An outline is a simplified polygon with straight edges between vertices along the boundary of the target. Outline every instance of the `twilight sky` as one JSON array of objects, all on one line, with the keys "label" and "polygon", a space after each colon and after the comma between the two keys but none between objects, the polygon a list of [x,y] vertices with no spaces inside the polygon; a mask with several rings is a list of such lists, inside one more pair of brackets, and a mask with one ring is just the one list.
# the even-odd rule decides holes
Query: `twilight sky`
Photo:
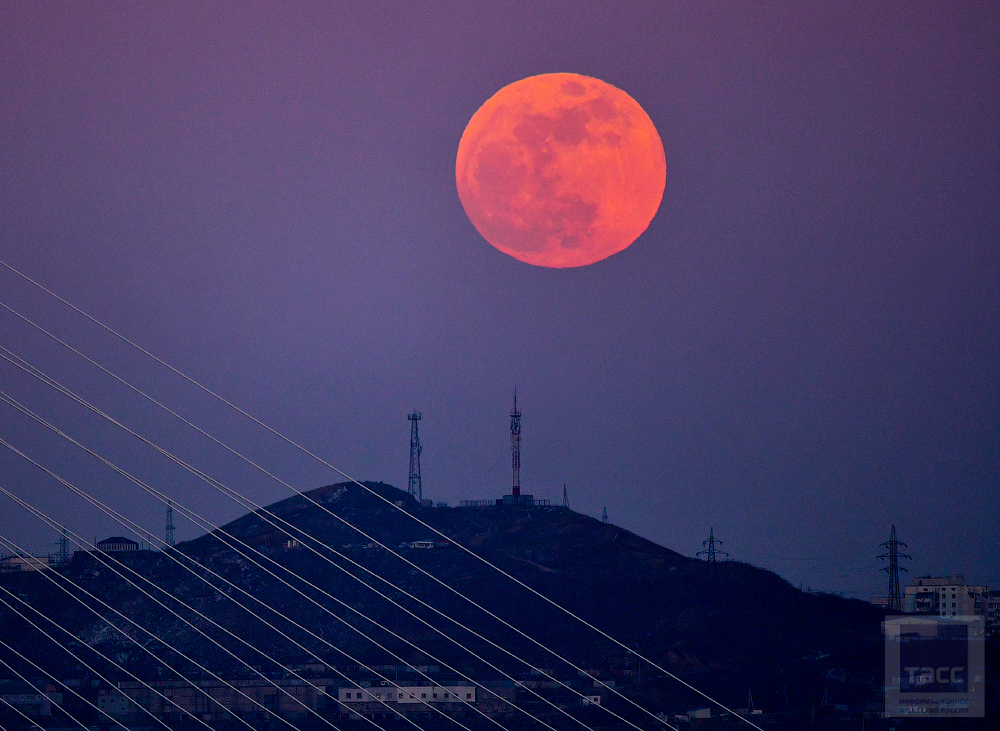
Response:
[{"label": "twilight sky", "polygon": [[[911,575],[960,572],[976,583],[1000,584],[997,511],[1000,485],[1000,12],[988,2],[635,2],[619,3],[49,2],[28,0],[0,4],[0,257],[354,476],[406,486],[410,409],[422,410],[424,497],[450,502],[496,497],[510,490],[508,415],[514,384],[523,413],[523,491],[558,503],[566,482],[571,505],[681,552],[693,556],[712,527],[733,558],[770,568],[797,584],[864,597],[886,591],[877,556],[893,522],[909,546]],[[488,246],[465,217],[454,186],[455,152],[467,120],[500,87],[529,75],[564,71],[596,76],[630,93],[652,117],[667,151],[667,188],[658,215],[632,247],[590,267],[556,270],[525,265]],[[341,481],[2,269],[0,299],[304,489]],[[289,492],[238,464],[10,314],[0,310],[0,343],[131,426],[266,504]],[[217,523],[244,511],[1,360],[0,389]],[[164,507],[2,404],[0,436],[162,535]],[[125,532],[4,449],[0,481],[88,539]],[[53,552],[56,533],[1,498],[0,533],[35,552]],[[179,540],[201,532],[178,518]]]}]

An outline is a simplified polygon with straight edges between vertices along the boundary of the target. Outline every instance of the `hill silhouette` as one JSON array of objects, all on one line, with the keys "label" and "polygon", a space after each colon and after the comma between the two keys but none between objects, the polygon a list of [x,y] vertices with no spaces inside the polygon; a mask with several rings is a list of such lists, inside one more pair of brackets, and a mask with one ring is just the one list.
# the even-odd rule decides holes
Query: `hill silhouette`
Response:
[{"label": "hill silhouette", "polygon": [[[618,527],[560,507],[423,508],[400,489],[378,482],[365,484],[376,496],[350,482],[322,487],[307,494],[334,515],[296,495],[266,508],[294,528],[277,528],[258,512],[247,514],[214,532],[177,546],[172,555],[218,585],[205,568],[234,583],[262,602],[254,608],[302,645],[296,648],[226,597],[241,598],[228,586],[222,595],[159,552],[122,553],[116,557],[164,590],[161,600],[188,616],[180,600],[230,628],[240,637],[286,664],[310,661],[336,665],[360,680],[368,676],[361,666],[448,666],[476,681],[497,677],[497,673],[464,651],[465,647],[515,676],[532,677],[528,667],[474,635],[467,627],[536,666],[567,678],[578,678],[571,668],[420,573],[420,567],[580,667],[594,672],[652,707],[699,705],[698,698],[658,671],[504,577],[466,552],[440,541],[430,550],[408,546],[438,537],[411,519],[411,514],[670,671],[732,706],[745,707],[750,689],[757,707],[798,712],[824,697],[831,703],[855,704],[878,699],[882,659],[881,610],[860,601],[802,592],[770,571],[731,560],[713,564],[689,558]],[[59,572],[150,628],[186,654],[221,674],[245,674],[247,666],[278,672],[266,658],[236,643],[200,618],[195,624],[230,647],[239,660],[229,657],[90,556],[79,555]],[[83,645],[101,649],[146,678],[169,676],[156,662],[35,573],[4,576],[0,584],[59,621]],[[27,654],[52,644],[5,609],[0,632],[4,641]],[[264,553],[272,570],[308,595],[314,604],[242,556],[241,542]],[[135,630],[128,630],[158,655],[199,675],[187,662]],[[53,650],[49,656],[63,674],[81,673],[76,663]],[[366,587],[370,584],[426,622],[421,623]],[[307,627],[339,649],[333,650],[298,628]],[[403,562],[376,542],[398,551],[414,565]],[[443,638],[426,625],[445,631],[457,644]],[[451,621],[415,601],[433,605]]]}]

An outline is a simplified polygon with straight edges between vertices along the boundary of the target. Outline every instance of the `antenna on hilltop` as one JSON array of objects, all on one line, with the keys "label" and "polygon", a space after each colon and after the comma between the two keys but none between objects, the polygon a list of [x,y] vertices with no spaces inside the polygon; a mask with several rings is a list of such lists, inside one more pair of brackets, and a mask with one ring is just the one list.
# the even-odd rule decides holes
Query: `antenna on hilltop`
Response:
[{"label": "antenna on hilltop", "polygon": [[166,546],[171,547],[175,546],[174,532],[175,528],[173,522],[173,509],[172,502],[168,501],[166,514],[165,537],[165,542]]},{"label": "antenna on hilltop", "polygon": [[520,476],[520,444],[521,424],[520,426],[521,412],[517,409],[516,396],[516,387],[513,396],[513,407],[510,413],[511,455],[512,459],[512,496],[519,497],[521,493]]},{"label": "antenna on hilltop", "polygon": [[603,508],[602,517],[602,523],[604,524],[608,524],[609,522],[608,514],[606,506]]},{"label": "antenna on hilltop", "polygon": [[706,555],[706,560],[710,563],[717,563],[717,554],[724,554],[728,559],[729,553],[716,549],[716,545],[722,545],[722,541],[714,538],[714,526],[710,530],[710,538],[702,542],[707,548],[696,553],[696,556]]},{"label": "antenna on hilltop", "polygon": [[909,572],[906,568],[899,566],[899,558],[912,559],[908,554],[899,553],[898,546],[908,547],[906,543],[897,540],[896,528],[893,523],[889,540],[878,545],[887,549],[887,553],[880,555],[876,558],[889,560],[889,565],[883,567],[879,570],[888,572],[889,578],[889,589],[887,601],[887,608],[891,611],[902,612],[902,599],[899,581],[899,570]]},{"label": "antenna on hilltop", "polygon": [[568,509],[569,507],[567,488],[566,484],[564,482],[563,489],[563,507]]},{"label": "antenna on hilltop", "polygon": [[415,411],[407,416],[411,424],[408,494],[416,499],[418,503],[422,503],[422,483],[420,463],[420,456],[422,449],[419,441],[418,422],[422,417],[421,411]]}]

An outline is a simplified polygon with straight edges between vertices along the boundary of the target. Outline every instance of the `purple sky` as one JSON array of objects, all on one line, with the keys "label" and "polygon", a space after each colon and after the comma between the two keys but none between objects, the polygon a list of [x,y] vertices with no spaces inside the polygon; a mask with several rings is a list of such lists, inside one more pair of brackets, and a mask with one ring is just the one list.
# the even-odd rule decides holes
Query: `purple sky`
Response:
[{"label": "purple sky", "polygon": [[[911,575],[962,572],[972,581],[999,585],[1000,374],[1000,14],[993,3],[604,3],[468,3],[286,3],[31,2],[0,4],[0,253],[2,258],[355,476],[406,486],[410,409],[422,410],[424,496],[453,503],[509,492],[508,411],[515,381],[523,414],[523,491],[558,502],[567,483],[572,508],[610,521],[691,556],[712,527],[733,557],[775,570],[795,583],[865,597],[885,590],[876,555],[893,522],[912,553]],[[630,93],[650,115],[664,142],[668,165],[665,199],[647,232],[626,251],[589,267],[557,271],[524,265],[487,245],[465,217],[454,185],[454,155],[467,119],[499,88],[525,76],[561,70],[598,77]],[[141,385],[304,490],[338,480],[1,270],[0,298]],[[266,503],[288,492],[240,467],[1,311],[0,342],[138,429]],[[219,523],[243,512],[0,361],[1,388]],[[163,508],[2,406],[0,435],[162,534]],[[0,480],[89,538],[123,531],[7,452],[0,457]],[[4,499],[0,504],[0,532],[41,553],[57,536]],[[178,519],[178,539],[199,532]]]}]

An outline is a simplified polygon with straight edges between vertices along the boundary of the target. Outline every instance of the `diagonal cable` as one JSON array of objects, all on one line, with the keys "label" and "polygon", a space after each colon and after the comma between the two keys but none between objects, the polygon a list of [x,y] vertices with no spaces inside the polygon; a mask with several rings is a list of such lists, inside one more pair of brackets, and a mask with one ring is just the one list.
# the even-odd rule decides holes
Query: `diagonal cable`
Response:
[{"label": "diagonal cable", "polygon": [[[467,648],[405,607],[352,574],[311,545],[312,536],[284,520],[271,511],[258,505],[138,434],[66,388],[4,347],[0,345],[0,358],[13,364],[120,428],[219,491],[245,508],[253,510],[268,523],[274,527],[305,538],[303,546],[344,573],[358,581],[405,612],[503,675],[509,679],[514,680],[512,676]],[[538,668],[467,626],[457,621],[403,589],[397,586],[329,546],[324,546],[325,550],[330,551],[344,560],[361,569],[466,631],[516,660],[525,664],[533,671],[546,677],[582,699],[584,694],[548,672]],[[0,392],[0,398],[18,410],[37,421],[93,456],[152,495],[163,501],[168,501],[168,496],[137,479],[94,452],[29,410],[14,401],[7,395]],[[215,525],[173,501],[178,510],[191,520],[202,527],[208,526],[217,539],[238,551],[222,537],[226,533]],[[582,721],[568,715],[565,710],[530,688],[523,688],[543,702],[582,725]],[[304,583],[342,605],[345,605],[340,599],[300,577],[295,577]],[[370,621],[408,644],[413,645],[410,641],[366,617]],[[632,723],[609,709],[604,708],[605,711],[628,725],[635,727]],[[274,562],[246,543],[239,541],[242,545],[272,563]],[[371,540],[375,540],[352,525],[342,520],[347,525]],[[457,673],[458,671],[430,655],[434,660]],[[531,716],[535,720],[545,725],[544,721]],[[83,493],[84,499],[94,499]],[[323,610],[329,612],[328,608],[318,605]],[[283,570],[288,571],[278,564],[274,564]],[[12,356],[17,362],[2,353]],[[241,552],[250,561],[254,561]],[[309,596],[305,597],[315,603]],[[347,607],[356,612],[355,608]],[[231,536],[227,537],[238,540]]]},{"label": "diagonal cable", "polygon": [[[114,683],[97,670],[66,644],[56,639],[4,598],[0,596],[0,602],[43,635],[66,652],[84,667],[109,686],[114,687]],[[206,728],[213,731],[204,721],[191,714],[178,704],[109,657],[95,647],[88,647],[91,651],[135,681],[145,686],[152,692]],[[13,599],[39,616],[74,640],[77,640],[70,632],[0,584],[0,589],[8,598]],[[50,577],[45,576],[49,580],[124,636],[134,642],[126,633],[106,620],[94,609],[77,596],[62,587]],[[136,643],[144,651],[183,680],[187,681],[184,675],[141,645]],[[169,731],[171,731],[167,725],[148,710],[143,709],[152,719]],[[16,544],[0,536],[0,543],[17,548]]]},{"label": "diagonal cable", "polygon": [[[12,665],[0,658],[0,663],[40,695],[46,698],[69,718],[86,731],[89,731],[85,725],[70,714],[66,709],[52,701],[51,697]],[[49,674],[32,661],[3,641],[0,641],[0,646],[30,665],[45,676],[49,676]],[[99,714],[98,718],[102,712],[99,708],[81,694],[60,682],[60,685],[70,691]],[[111,720],[125,731],[131,731],[125,726],[115,719]]]},{"label": "diagonal cable", "polygon": [[[2,266],[58,300],[121,341],[127,344],[158,363],[197,388],[247,418],[290,446],[342,476],[437,535],[449,539],[444,533],[404,510],[291,438],[286,436],[216,392],[192,378],[120,333],[103,323],[5,262],[0,260]],[[759,731],[763,731],[760,727],[704,692],[599,628],[466,547],[456,543],[457,547],[482,563],[495,570],[524,589],[619,647],[647,663],[670,678]],[[656,718],[653,714],[616,690],[488,610],[448,585],[393,551],[394,555],[405,561],[440,585],[488,614],[525,639],[545,650],[646,714]],[[306,495],[301,495],[323,511],[335,517],[333,513]]]},{"label": "diagonal cable", "polygon": [[[60,339],[18,313],[0,301],[0,306],[37,328],[41,331],[149,401],[197,431],[264,474],[321,509],[347,527],[353,530],[445,588],[542,649],[566,663],[581,675],[591,678],[596,686],[601,686],[623,699],[646,714],[655,717],[647,709],[643,708],[615,688],[600,680],[581,667],[574,664],[468,597],[462,594],[391,548],[334,513],[304,493],[300,493],[291,485],[206,432],[171,409],[133,386]],[[292,526],[272,512],[243,496],[164,450],[154,443],[138,434],[80,397],[74,394],[57,382],[1,345],[1,350],[17,359],[18,363],[5,356],[0,357],[31,373],[35,377],[129,433],[175,463],[197,476],[215,489],[225,494],[243,507],[269,517],[264,519],[272,525],[271,518],[286,525],[290,530],[311,537],[299,529]],[[468,627],[445,615],[435,608],[418,599],[420,604],[443,616],[477,637],[528,666],[535,672],[546,677],[582,699],[583,694],[557,677],[519,657]],[[565,714],[565,710],[556,706],[532,689],[524,688],[534,695]],[[603,709],[629,726],[636,726],[609,709]],[[493,566],[455,541],[450,541],[488,565]],[[356,563],[330,547],[325,548],[355,565]],[[385,500],[361,483],[349,478],[355,484],[361,485],[365,490]],[[436,628],[437,632],[451,641],[456,641]],[[339,569],[344,570],[327,557],[321,556]],[[447,537],[439,531],[432,529],[440,535]],[[501,670],[504,677],[511,677]],[[160,495],[161,499],[167,500],[166,496]],[[400,509],[391,503],[394,508]],[[310,550],[316,551],[310,546]]]},{"label": "diagonal cable", "polygon": [[[284,572],[289,574],[306,585],[362,617],[381,629],[426,655],[437,663],[462,676],[459,671],[399,634],[379,623],[320,587],[293,573],[248,544],[227,533],[217,526],[175,501],[171,501],[175,508],[191,521],[210,532],[212,536],[240,555],[256,565],[324,611],[340,621],[344,620],[294,586],[283,580],[253,558],[236,547],[231,541],[234,541]],[[303,546],[343,572],[409,615],[455,644],[460,648],[510,680],[514,678],[497,666],[474,652],[446,634],[389,596],[349,572],[325,556],[309,543],[313,537],[279,518],[273,513],[263,508],[263,516],[272,516],[283,524],[285,528],[306,539]],[[0,390],[0,400],[23,413],[78,447],[156,498],[163,501],[168,499],[166,495],[128,473],[65,433]],[[393,588],[452,622],[462,629],[485,641],[534,670],[536,669],[529,663],[470,628],[465,626],[401,588],[394,585],[348,557],[332,548],[323,546],[328,550],[383,581]],[[141,527],[129,520],[84,491],[66,481],[61,481],[69,489],[123,525],[127,522],[129,528],[161,543],[163,542]],[[41,378],[54,387],[116,424],[113,419],[73,394],[68,392],[60,385],[42,374]],[[583,726],[583,722],[567,713],[564,709],[533,689],[523,688],[528,692],[557,711]],[[184,462],[152,445],[156,449],[203,480],[215,486],[213,479]],[[579,697],[584,698],[584,694],[544,671],[538,670],[539,674],[545,675]],[[329,647],[331,643],[287,617],[285,619]],[[541,724],[551,728],[547,723],[523,709],[519,709],[529,717]],[[247,594],[240,586],[231,585],[238,591],[256,601],[260,600]],[[266,522],[281,530],[281,526],[265,517]],[[404,662],[398,655],[375,643],[382,649]],[[396,685],[384,675],[371,671],[391,684]],[[424,679],[434,682],[426,673],[418,672]],[[127,428],[119,424],[119,426],[138,438],[143,439]],[[621,720],[629,723],[612,711],[603,709]],[[212,574],[228,584],[228,580],[208,570]],[[482,688],[496,697],[496,693],[487,688]],[[357,628],[347,624],[353,631],[360,632]],[[0,351],[11,352],[0,345]],[[7,357],[0,353],[0,358],[10,361]],[[482,714],[481,710],[472,706],[478,713]],[[38,370],[29,365],[32,371]],[[184,569],[191,570],[185,564]],[[342,652],[338,647],[333,649]],[[211,587],[218,591],[217,587]],[[459,699],[468,705],[463,699]]]},{"label": "diagonal cable", "polygon": [[[67,531],[80,546],[89,546],[95,559],[154,602],[186,624],[242,665],[246,665],[245,661],[233,653],[187,619],[145,590],[108,562],[109,560],[185,607],[202,619],[208,622],[319,692],[323,690],[297,673],[282,665],[260,650],[225,628],[190,605],[175,597],[122,563],[109,554],[105,554],[72,531]],[[74,584],[79,591],[90,597],[112,612],[179,655],[199,669],[235,691],[251,703],[266,712],[270,710],[218,675],[183,653],[164,639],[153,633],[77,584]],[[53,528],[59,527],[56,521],[0,485],[0,492]],[[258,670],[254,670],[261,678],[298,704],[309,710],[304,703]],[[62,480],[0,438],[0,444],[47,472],[57,480]],[[336,729],[329,721],[322,719],[330,727]],[[282,719],[291,728],[295,728],[289,721]],[[347,677],[335,670],[347,681]],[[0,541],[6,541],[0,536]]]},{"label": "diagonal cable", "polygon": [[[173,502],[174,507],[193,522],[212,531],[212,535],[225,545],[313,604],[318,608],[336,619],[401,662],[406,663],[404,659],[379,643],[307,595],[302,590],[286,581],[255,559],[239,549],[235,544],[239,544],[262,558],[272,565],[326,596],[419,651],[427,655],[431,659],[460,675],[458,671],[405,638],[314,584],[288,570],[248,544],[224,532],[218,527],[177,503]],[[0,400],[37,421],[77,446],[109,467],[159,499],[166,499],[165,495],[128,473],[94,452],[32,412],[0,390]],[[48,474],[76,494],[127,528],[165,545],[163,541],[124,516],[66,480],[58,476],[19,450],[13,450],[18,454]],[[243,609],[287,640],[306,652],[314,652],[298,642],[246,606],[235,599],[210,582],[168,551],[163,554],[205,583],[211,588]],[[401,688],[396,682],[333,645],[327,640],[301,624],[285,616],[285,621],[359,665],[365,668],[394,687]],[[208,573],[248,598],[260,604],[271,611],[278,612],[275,609],[224,577],[201,564],[197,564]],[[479,708],[463,699],[458,700],[497,726],[501,725],[496,720],[488,716]],[[551,729],[549,724],[525,710],[518,708],[526,715],[540,724]],[[532,690],[531,693],[566,715],[565,711]],[[439,713],[446,715],[441,709],[424,700],[419,700],[422,704]],[[435,684],[435,680],[422,671],[418,671],[419,676]],[[482,689],[499,698],[496,693],[485,687]],[[13,449],[9,444],[0,439],[0,444]],[[51,525],[55,528],[55,521],[49,519]],[[0,487],[0,492],[7,493],[4,489]],[[1,345],[0,350],[5,350]]]}]

